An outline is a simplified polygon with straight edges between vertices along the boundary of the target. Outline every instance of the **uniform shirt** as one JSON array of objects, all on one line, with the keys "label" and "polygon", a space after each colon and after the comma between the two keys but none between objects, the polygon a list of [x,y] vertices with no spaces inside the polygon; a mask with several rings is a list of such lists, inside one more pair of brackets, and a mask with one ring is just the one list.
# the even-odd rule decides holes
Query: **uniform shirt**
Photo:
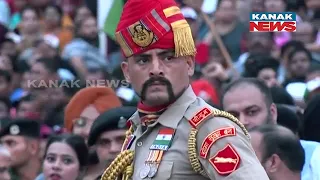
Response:
[{"label": "uniform shirt", "polygon": [[[135,153],[133,165],[134,167],[133,180],[140,180],[140,172],[144,167],[145,161],[149,153],[149,149],[158,134],[159,129],[163,127],[168,127],[176,130],[171,146],[168,151],[165,152],[156,175],[151,179],[156,180],[166,180],[170,179],[179,180],[203,180],[207,179],[220,180],[220,179],[229,180],[233,179],[238,180],[267,180],[269,179],[262,166],[256,156],[249,139],[244,133],[242,129],[232,121],[222,117],[210,117],[204,121],[200,128],[198,128],[197,141],[197,152],[199,152],[203,141],[210,133],[220,128],[231,127],[236,127],[236,136],[222,138],[213,144],[209,152],[207,159],[198,158],[206,173],[207,177],[200,175],[193,170],[189,160],[188,147],[189,132],[191,131],[191,126],[188,121],[198,113],[201,110],[205,107],[212,109],[214,109],[203,100],[201,98],[197,98],[190,86],[177,101],[168,107],[168,108],[158,119],[154,124],[150,125],[144,133],[142,133],[142,128],[140,123],[140,119],[137,112],[133,115],[131,119],[134,129],[135,140],[129,149],[134,150]],[[238,154],[241,160],[237,169],[228,176],[219,175],[218,173],[210,163],[208,159],[213,156],[229,144],[232,146]]]}]

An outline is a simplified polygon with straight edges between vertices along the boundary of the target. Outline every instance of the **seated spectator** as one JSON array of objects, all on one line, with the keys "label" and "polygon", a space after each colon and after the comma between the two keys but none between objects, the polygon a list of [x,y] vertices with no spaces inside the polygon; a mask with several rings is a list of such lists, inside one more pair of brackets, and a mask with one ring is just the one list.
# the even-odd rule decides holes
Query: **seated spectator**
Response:
[{"label": "seated spectator", "polygon": [[285,80],[287,73],[287,69],[286,69],[288,62],[288,55],[296,48],[304,48],[304,44],[302,42],[298,41],[296,41],[292,40],[283,45],[280,50],[280,59],[281,65],[278,71],[278,79],[280,83],[283,83]]},{"label": "seated spectator", "polygon": [[320,127],[319,115],[320,109],[320,95],[316,95],[311,99],[306,108],[304,113],[303,128],[303,139],[306,140],[320,142],[320,135],[319,131]]},{"label": "seated spectator", "polygon": [[63,51],[62,56],[65,60],[69,61],[71,65],[75,68],[77,74],[83,78],[88,74],[89,69],[93,69],[99,68],[108,69],[108,72],[112,71],[108,68],[108,64],[106,59],[100,52],[97,46],[98,34],[96,19],[93,17],[88,17],[76,25],[76,34],[77,38],[76,38],[66,45]]},{"label": "seated spectator", "polygon": [[273,35],[272,33],[264,32],[258,32],[256,33],[249,33],[247,36],[247,40],[248,52],[243,53],[235,63],[235,67],[240,74],[244,73],[244,67],[248,57],[253,54],[261,54],[268,55],[268,56],[272,55],[272,50],[274,43],[273,39]]},{"label": "seated spectator", "polygon": [[284,88],[280,87],[271,87],[270,89],[272,97],[274,101],[274,103],[278,104],[282,104],[292,106],[296,105],[295,104],[294,99],[292,97]]},{"label": "seated spectator", "polygon": [[1,43],[0,44],[0,50],[1,54],[8,56],[12,61],[14,65],[15,64],[19,53],[17,50],[16,44],[13,40],[9,38],[5,38],[3,42]]},{"label": "seated spectator", "polygon": [[265,82],[268,87],[279,86],[280,84],[277,79],[277,73],[279,66],[279,62],[277,59],[270,57],[272,56],[260,55],[253,55],[255,56],[250,56],[247,60],[245,64],[245,77],[252,77],[257,78]]},{"label": "seated spectator", "polygon": [[6,97],[10,96],[10,93],[12,89],[11,88],[11,79],[12,75],[7,71],[5,70],[1,70],[0,68],[0,85],[1,83],[0,90],[0,97]]},{"label": "seated spectator", "polygon": [[277,111],[276,106],[273,101],[270,91],[266,84],[260,80],[255,78],[241,78],[230,83],[226,86],[222,94],[221,98],[221,103],[223,110],[227,111],[239,119],[244,125],[248,129],[249,129],[266,124],[276,124],[277,116]]},{"label": "seated spectator", "polygon": [[11,107],[12,106],[10,100],[6,97],[0,97],[0,119],[4,118],[8,118],[10,117],[10,113]]},{"label": "seated spectator", "polygon": [[16,114],[13,116],[16,118],[27,118],[36,119],[40,119],[41,113],[41,109],[38,104],[36,97],[31,95],[28,95],[24,97],[19,101],[15,103],[16,109]]},{"label": "seated spectator", "polygon": [[304,150],[300,143],[298,138],[288,129],[284,127],[277,125],[264,125],[250,130],[251,139],[252,145],[256,153],[258,158],[265,169],[268,175],[271,180],[301,180],[301,174],[305,160],[305,155]]},{"label": "seated spectator", "polygon": [[308,71],[310,67],[312,61],[312,57],[310,52],[306,49],[304,48],[295,48],[288,56],[288,65],[287,63],[288,76],[283,85],[285,88],[288,84],[296,82],[305,82]]},{"label": "seated spectator", "polygon": [[46,58],[41,58],[37,60],[32,64],[30,74],[30,81],[31,79],[30,85],[32,89],[36,88],[40,88],[40,87],[44,88],[48,88],[50,85],[50,81],[53,82],[54,82],[60,79],[58,72],[59,67],[58,62],[57,63],[54,59]]},{"label": "seated spectator", "polygon": [[[320,143],[312,141],[300,140],[300,142],[304,149],[305,153],[305,162],[302,173],[302,179],[308,179],[306,180],[312,179],[316,180],[320,175],[320,167],[318,163],[313,163],[316,161],[312,158],[320,155],[315,153],[320,153],[320,152],[316,151],[317,148],[320,148]],[[278,111],[278,118],[277,120],[278,124],[288,128],[295,134],[299,137],[299,133],[301,125],[302,124],[301,120],[296,113],[296,112],[288,107],[281,105],[277,105]]]},{"label": "seated spectator", "polygon": [[289,129],[298,136],[300,134],[298,134],[300,130],[302,124],[301,120],[294,111],[287,106],[285,105],[281,105],[277,104],[278,115],[277,120],[277,124],[285,127]]},{"label": "seated spectator", "polygon": [[21,21],[21,25],[19,28],[19,36],[17,40],[19,44],[18,48],[19,52],[22,52],[28,49],[28,48],[32,48],[34,43],[38,40],[41,39],[40,17],[39,13],[38,12],[35,8],[29,6],[25,6],[21,11],[22,20]]},{"label": "seated spectator", "polygon": [[292,33],[292,39],[300,41],[305,44],[306,47],[312,54],[313,59],[318,61],[319,63],[320,61],[320,43],[318,39],[319,32],[317,28],[313,26],[314,25],[310,22],[305,21],[307,22],[302,22],[297,24],[297,28],[296,32]]},{"label": "seated spectator", "polygon": [[62,135],[58,136],[54,136],[48,140],[48,144],[47,144],[45,152],[45,156],[43,164],[43,177],[37,177],[40,179],[61,179],[76,180],[82,177],[82,173],[83,168],[87,165],[88,155],[88,149],[84,140],[82,137],[75,135]]},{"label": "seated spectator", "polygon": [[59,40],[59,47],[60,49],[64,49],[65,45],[69,43],[73,38],[73,34],[72,29],[68,28],[64,28],[62,23],[63,13],[62,9],[58,6],[54,5],[50,5],[45,8],[44,16],[45,28],[45,34],[48,34],[56,36]]}]

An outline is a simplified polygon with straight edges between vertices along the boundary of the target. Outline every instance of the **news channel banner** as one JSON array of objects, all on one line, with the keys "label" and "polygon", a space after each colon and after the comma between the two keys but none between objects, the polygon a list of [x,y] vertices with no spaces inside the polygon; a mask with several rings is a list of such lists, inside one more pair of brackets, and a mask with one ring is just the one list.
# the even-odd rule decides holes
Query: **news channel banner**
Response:
[{"label": "news channel banner", "polygon": [[250,32],[296,32],[296,24],[297,26],[296,17],[296,13],[292,12],[288,12],[274,13],[270,12],[262,13],[254,12],[250,14],[250,21],[249,28]]}]

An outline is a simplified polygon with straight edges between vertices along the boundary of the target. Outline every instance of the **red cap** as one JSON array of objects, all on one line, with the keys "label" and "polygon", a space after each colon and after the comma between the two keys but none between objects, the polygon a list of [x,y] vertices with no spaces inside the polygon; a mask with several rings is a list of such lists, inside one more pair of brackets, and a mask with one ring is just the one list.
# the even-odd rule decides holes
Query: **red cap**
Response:
[{"label": "red cap", "polygon": [[128,0],[124,7],[119,23],[117,27],[115,36],[117,41],[120,45],[123,53],[125,57],[129,57],[133,55],[142,53],[151,49],[175,49],[176,56],[180,56],[195,55],[196,51],[192,37],[191,30],[188,24],[174,0]]}]

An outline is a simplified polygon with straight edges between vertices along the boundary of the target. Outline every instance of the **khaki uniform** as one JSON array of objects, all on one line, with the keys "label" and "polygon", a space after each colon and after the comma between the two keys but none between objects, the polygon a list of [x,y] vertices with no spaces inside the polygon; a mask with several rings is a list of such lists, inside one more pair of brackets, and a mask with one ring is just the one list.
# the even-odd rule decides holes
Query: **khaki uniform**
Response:
[{"label": "khaki uniform", "polygon": [[[207,179],[218,180],[222,179],[229,180],[265,180],[269,179],[265,171],[257,158],[253,149],[251,146],[249,137],[245,133],[242,128],[230,120],[223,117],[216,117],[210,116],[205,119],[202,124],[197,127],[198,131],[196,138],[196,156],[200,163],[204,172],[203,174],[197,173],[192,167],[189,158],[188,145],[190,132],[192,127],[189,122],[195,115],[205,107],[214,109],[201,99],[196,97],[191,87],[189,87],[182,96],[163,113],[155,123],[148,127],[146,131],[142,133],[139,116],[137,112],[131,118],[134,129],[135,140],[130,148],[134,153],[133,167],[134,169],[132,179],[137,180],[141,179],[140,173],[143,169],[149,153],[149,148],[157,136],[160,128],[167,127],[175,129],[175,133],[174,138],[170,147],[164,154],[156,175],[151,179],[156,180],[203,180]],[[221,175],[208,160],[220,151],[225,148],[228,144],[232,146],[234,150],[239,155],[240,161],[236,169],[227,175]],[[230,127],[235,128],[236,135],[220,138],[212,145],[208,152],[207,158],[203,158],[199,157],[199,152],[201,151],[202,143],[207,136],[214,131],[226,127]],[[220,163],[232,163],[232,158],[220,158]]]}]

